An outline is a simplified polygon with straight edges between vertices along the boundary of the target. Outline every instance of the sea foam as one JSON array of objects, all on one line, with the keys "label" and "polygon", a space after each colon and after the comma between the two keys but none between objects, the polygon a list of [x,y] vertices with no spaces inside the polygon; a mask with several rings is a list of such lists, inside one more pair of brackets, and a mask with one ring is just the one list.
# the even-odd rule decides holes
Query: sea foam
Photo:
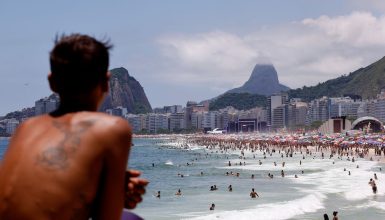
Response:
[{"label": "sea foam", "polygon": [[212,214],[191,218],[191,220],[200,220],[223,219],[235,219],[239,220],[248,219],[280,220],[289,219],[302,214],[315,212],[320,209],[324,208],[323,200],[327,197],[321,193],[314,193],[301,198],[284,202],[263,204],[259,205],[254,208],[250,209],[229,211],[216,211]]},{"label": "sea foam", "polygon": [[174,164],[171,160],[167,160],[165,163],[165,165],[168,165],[173,166]]}]

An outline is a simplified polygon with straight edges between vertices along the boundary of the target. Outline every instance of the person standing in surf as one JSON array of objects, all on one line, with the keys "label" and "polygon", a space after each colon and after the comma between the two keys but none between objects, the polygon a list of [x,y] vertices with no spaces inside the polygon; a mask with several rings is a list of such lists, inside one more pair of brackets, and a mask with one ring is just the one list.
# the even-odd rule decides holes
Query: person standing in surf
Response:
[{"label": "person standing in surf", "polygon": [[338,215],[337,217],[338,212],[336,211],[334,211],[333,214],[333,220],[338,220]]},{"label": "person standing in surf", "polygon": [[256,193],[253,187],[252,190],[250,193],[250,197],[253,198],[259,197],[259,194],[258,196],[257,191]]}]

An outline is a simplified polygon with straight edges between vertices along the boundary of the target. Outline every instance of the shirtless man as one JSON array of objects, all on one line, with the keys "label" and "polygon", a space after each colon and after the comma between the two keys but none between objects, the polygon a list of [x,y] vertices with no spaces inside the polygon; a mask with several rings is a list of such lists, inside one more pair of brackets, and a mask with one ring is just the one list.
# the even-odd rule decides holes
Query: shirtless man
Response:
[{"label": "shirtless man", "polygon": [[368,184],[371,185],[373,193],[376,194],[377,190],[377,187],[375,181],[371,178]]},{"label": "shirtless man", "polygon": [[259,197],[259,194],[258,196],[257,192],[254,191],[254,188],[252,188],[252,191],[250,193],[250,197],[253,198]]},{"label": "shirtless man", "polygon": [[60,95],[61,104],[57,110],[49,114],[32,118],[21,124],[10,141],[8,149],[0,168],[0,219],[4,220],[55,219],[59,220],[74,219],[106,219],[119,220],[124,206],[133,207],[141,200],[140,194],[144,193],[144,182],[137,177],[141,174],[136,171],[129,171],[125,173],[131,142],[131,130],[128,124],[124,119],[97,112],[99,106],[108,90],[109,72],[108,74],[109,55],[108,50],[111,46],[84,35],[75,34],[68,36],[64,36],[56,42],[54,47],[50,54],[51,72],[48,77],[49,83],[52,90]]}]

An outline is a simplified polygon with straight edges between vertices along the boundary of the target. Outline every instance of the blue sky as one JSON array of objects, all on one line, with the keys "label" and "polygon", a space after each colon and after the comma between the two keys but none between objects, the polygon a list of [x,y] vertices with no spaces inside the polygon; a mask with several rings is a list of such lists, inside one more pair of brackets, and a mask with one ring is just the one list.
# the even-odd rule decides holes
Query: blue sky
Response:
[{"label": "blue sky", "polygon": [[98,38],[109,37],[115,46],[111,53],[111,68],[124,66],[141,83],[153,107],[175,104],[184,104],[189,100],[199,101],[216,96],[229,89],[242,85],[248,78],[255,64],[265,62],[275,64],[281,83],[293,88],[311,85],[348,73],[382,58],[385,54],[385,2],[380,0],[238,0],[183,0],[94,1],[89,0],[77,1],[50,1],[46,0],[36,1],[0,0],[0,102],[0,115],[34,105],[34,101],[50,94],[46,78],[49,71],[48,54],[53,45],[53,39],[57,33],[71,33],[78,32],[92,35]]}]

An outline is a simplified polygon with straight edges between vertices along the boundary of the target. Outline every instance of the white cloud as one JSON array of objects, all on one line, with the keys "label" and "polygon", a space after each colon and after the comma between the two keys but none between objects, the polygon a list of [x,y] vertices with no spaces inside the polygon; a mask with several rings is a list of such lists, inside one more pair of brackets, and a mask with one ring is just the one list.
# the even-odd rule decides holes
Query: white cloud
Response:
[{"label": "white cloud", "polygon": [[172,61],[172,67],[167,71],[168,79],[178,82],[205,83],[209,82],[213,85],[217,85],[225,84],[233,86],[235,80],[237,84],[237,79],[247,77],[250,71],[250,67],[256,58],[260,56],[256,50],[248,45],[246,41],[240,37],[236,35],[219,31],[193,35],[192,36],[180,35],[163,37],[158,41],[163,47],[163,54]]},{"label": "white cloud", "polygon": [[364,47],[381,45],[385,45],[384,37],[385,35],[385,18],[383,17],[377,18],[370,13],[366,12],[354,12],[348,16],[340,16],[335,18],[331,18],[327,16],[322,16],[317,19],[305,19],[302,23],[306,26],[313,27],[317,28],[329,38],[335,42],[348,44],[355,47]]},{"label": "white cloud", "polygon": [[162,48],[163,62],[167,63],[167,67],[159,76],[160,80],[164,79],[171,83],[199,83],[218,90],[223,87],[223,91],[240,85],[247,80],[254,65],[261,62],[272,62],[277,69],[281,83],[285,84],[293,88],[311,85],[348,73],[373,62],[385,55],[385,16],[377,17],[368,12],[353,12],[349,15],[334,17],[322,16],[318,18],[308,18],[282,26],[264,28],[245,35],[239,35],[222,31],[216,31],[191,35],[181,34],[170,35],[161,37],[158,42]]}]

